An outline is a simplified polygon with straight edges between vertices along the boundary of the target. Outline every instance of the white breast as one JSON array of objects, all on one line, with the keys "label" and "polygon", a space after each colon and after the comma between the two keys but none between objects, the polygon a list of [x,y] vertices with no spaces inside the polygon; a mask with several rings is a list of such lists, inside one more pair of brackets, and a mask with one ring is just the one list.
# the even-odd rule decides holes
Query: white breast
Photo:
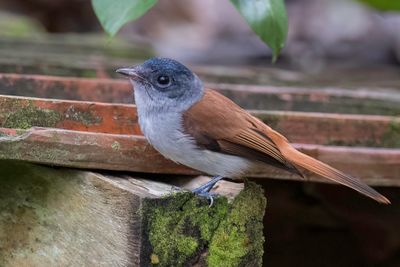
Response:
[{"label": "white breast", "polygon": [[155,116],[146,113],[147,116],[139,116],[139,121],[142,131],[147,139],[157,151],[167,158],[179,163],[212,175],[219,175],[232,178],[239,177],[252,165],[250,161],[242,158],[206,150],[198,149],[193,139],[183,132],[182,121],[182,116],[177,113],[167,112],[169,113],[159,113]]}]

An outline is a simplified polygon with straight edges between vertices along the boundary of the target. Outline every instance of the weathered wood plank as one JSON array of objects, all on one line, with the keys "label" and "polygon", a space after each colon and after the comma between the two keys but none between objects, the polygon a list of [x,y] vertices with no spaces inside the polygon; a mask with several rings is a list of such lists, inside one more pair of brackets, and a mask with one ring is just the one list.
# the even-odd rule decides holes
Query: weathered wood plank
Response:
[{"label": "weathered wood plank", "polygon": [[94,173],[64,169],[59,170],[45,167],[6,161],[0,161],[0,229],[0,266],[138,266],[140,262],[140,252],[141,242],[139,238],[140,221],[138,216],[141,196],[152,196],[149,192],[137,190],[135,195],[124,189],[114,185],[110,179]]},{"label": "weathered wood plank", "polygon": [[286,65],[278,65],[273,67],[260,64],[261,65],[230,66],[212,65],[192,66],[196,73],[206,81],[216,83],[260,85],[284,86],[310,88],[350,88],[354,89],[359,88],[371,89],[376,91],[385,88],[400,89],[399,70],[394,66],[387,65],[365,66],[359,66],[355,68],[345,68],[332,65],[322,69],[316,73],[309,73],[291,68]]},{"label": "weathered wood plank", "polygon": [[147,58],[151,57],[153,53],[149,45],[138,42],[130,43],[117,38],[112,41],[108,40],[104,36],[98,35],[87,36],[87,35],[60,34],[56,36],[42,35],[38,37],[24,38],[8,38],[0,37],[0,72],[40,73],[65,76],[100,77],[109,77],[115,74],[114,69],[118,66],[130,64],[138,60],[142,61]]},{"label": "weathered wood plank", "polygon": [[[78,168],[85,168],[132,171],[137,172],[180,174],[196,174],[197,172],[167,160],[155,151],[142,136],[126,135],[119,135],[51,129],[41,128],[26,130],[1,129],[2,137],[0,137],[0,159],[20,160],[45,164]],[[387,149],[351,147],[332,147],[316,145],[295,144],[296,147],[305,153],[339,168],[348,173],[361,178],[370,185],[383,185],[400,186],[400,149]],[[265,166],[248,175],[252,177],[302,180],[301,178],[269,166]],[[310,180],[328,182],[309,173]]]},{"label": "weathered wood plank", "polygon": [[38,75],[4,74],[0,74],[0,94],[21,96],[56,99],[71,100],[76,100],[113,103],[133,103],[133,91],[129,82],[123,80],[101,79],[90,79],[71,77],[63,77]]},{"label": "weathered wood plank", "polygon": [[[65,34],[49,35],[43,34],[26,38],[21,37],[15,38],[0,36],[0,50],[7,52],[9,56],[25,56],[27,52],[38,57],[42,56],[41,52],[49,56],[53,55],[80,55],[85,57],[92,56],[101,56],[111,58],[122,58],[126,60],[131,59],[144,59],[150,57],[153,53],[150,47],[142,42],[128,42],[117,37],[110,41],[106,36],[98,34]],[[37,53],[32,53],[32,51],[39,52]]]},{"label": "weathered wood plank", "polygon": [[[243,107],[249,109],[274,110],[293,110],[297,111],[339,113],[358,114],[393,115],[400,115],[400,94],[399,90],[382,89],[373,91],[369,88],[350,89],[340,88],[325,88],[313,89],[302,87],[262,86],[230,84],[207,84],[208,87],[214,88],[230,98]],[[0,94],[6,94],[37,97],[43,97],[78,100],[104,102],[131,103],[133,98],[131,86],[127,81],[104,79],[97,80],[91,79],[54,77],[34,75],[0,74]]]},{"label": "weathered wood plank", "polygon": [[[0,161],[0,249],[0,266],[151,266],[152,262],[160,266],[186,266],[190,265],[203,266],[208,262],[213,266],[222,266],[221,262],[228,263],[232,266],[244,266],[240,263],[248,263],[252,266],[261,266],[264,242],[262,221],[266,203],[262,189],[251,182],[243,190],[243,185],[222,180],[217,192],[223,196],[229,191],[230,203],[223,197],[216,198],[213,206],[210,208],[206,199],[196,197],[191,193],[166,183],[128,176],[113,176],[85,171],[55,168],[23,163]],[[186,189],[197,183],[201,183],[210,179],[203,177],[192,178]],[[218,253],[225,248],[230,248],[222,253]]]},{"label": "weathered wood plank", "polygon": [[[141,134],[138,122],[136,108],[132,105],[99,103],[75,101],[0,96],[0,127],[15,128],[27,128],[35,126],[59,128],[73,130],[119,134]],[[381,147],[396,148],[400,147],[400,119],[396,117],[384,116],[335,114],[267,111],[252,111],[252,113],[274,128],[282,133],[292,142],[299,143],[330,145]]]},{"label": "weathered wood plank", "polygon": [[345,113],[350,114],[395,115],[400,115],[400,93],[396,90],[379,90],[371,91],[371,89],[352,89],[352,90],[341,88],[323,88],[313,89],[301,87],[287,87],[265,86],[243,85],[221,84],[210,84],[209,87],[216,89],[243,107],[249,109],[274,110],[287,110],[311,112]]},{"label": "weathered wood plank", "polygon": [[111,70],[106,70],[100,66],[93,66],[90,68],[85,68],[77,66],[60,66],[60,64],[50,63],[36,62],[36,64],[27,62],[21,60],[19,64],[16,64],[15,61],[8,60],[4,60],[0,60],[0,71],[3,73],[12,73],[35,74],[47,75],[62,76],[78,77],[95,78],[102,78],[111,76]]},{"label": "weathered wood plank", "polygon": [[67,129],[81,131],[100,132],[120,134],[141,134],[136,111],[135,106],[121,104],[117,105],[102,103],[98,103],[77,101],[55,100],[31,98],[0,96],[0,127],[27,129],[34,126]]},{"label": "weathered wood plank", "polygon": [[73,131],[54,129],[38,128],[34,129],[22,131],[10,130],[2,131],[6,136],[0,137],[0,159],[5,159],[20,160],[51,165],[79,168],[94,169],[119,170],[154,173],[185,174],[196,174],[198,173],[182,166],[174,164],[163,157],[149,145],[143,136],[103,134],[98,133]]},{"label": "weathered wood plank", "polygon": [[400,117],[372,115],[335,114],[327,113],[299,112],[271,111],[251,111],[251,113],[259,118],[276,130],[280,132],[288,138],[291,142],[298,143],[328,145],[351,146],[378,147],[395,148],[400,148]]}]

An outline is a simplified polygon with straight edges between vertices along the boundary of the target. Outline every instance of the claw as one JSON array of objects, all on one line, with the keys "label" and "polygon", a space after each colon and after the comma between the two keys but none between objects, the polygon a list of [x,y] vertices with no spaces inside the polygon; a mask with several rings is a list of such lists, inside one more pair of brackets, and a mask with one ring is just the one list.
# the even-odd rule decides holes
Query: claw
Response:
[{"label": "claw", "polygon": [[214,196],[218,195],[214,193],[210,193],[211,190],[217,182],[224,178],[221,176],[215,176],[208,182],[204,184],[193,190],[191,191],[194,193],[198,195],[199,196],[207,198],[210,202],[209,208],[210,207],[213,205],[214,201],[213,195]]}]

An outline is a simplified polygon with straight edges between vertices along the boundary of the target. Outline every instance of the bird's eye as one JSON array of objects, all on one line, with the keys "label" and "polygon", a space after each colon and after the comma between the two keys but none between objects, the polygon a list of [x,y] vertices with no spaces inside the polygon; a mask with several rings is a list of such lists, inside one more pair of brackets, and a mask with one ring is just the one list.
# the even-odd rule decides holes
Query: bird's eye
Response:
[{"label": "bird's eye", "polygon": [[157,82],[160,86],[165,87],[169,85],[170,84],[170,80],[169,76],[163,75],[162,75],[157,78]]}]

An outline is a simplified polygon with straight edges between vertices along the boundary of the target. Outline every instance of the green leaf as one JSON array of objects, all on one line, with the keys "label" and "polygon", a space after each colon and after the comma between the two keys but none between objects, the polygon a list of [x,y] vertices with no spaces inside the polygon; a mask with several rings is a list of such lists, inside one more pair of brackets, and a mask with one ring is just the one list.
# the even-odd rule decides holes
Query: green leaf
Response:
[{"label": "green leaf", "polygon": [[273,51],[273,62],[275,62],[279,54],[285,43],[288,29],[287,15],[283,0],[231,0],[237,9],[246,20],[255,33],[260,37],[262,41],[268,45]]},{"label": "green leaf", "polygon": [[359,0],[359,1],[368,5],[378,10],[383,11],[400,11],[400,1],[398,0]]},{"label": "green leaf", "polygon": [[158,0],[92,0],[92,5],[94,9],[95,13],[99,20],[105,31],[112,36],[116,34],[120,28],[128,22],[137,19],[147,12]]}]

